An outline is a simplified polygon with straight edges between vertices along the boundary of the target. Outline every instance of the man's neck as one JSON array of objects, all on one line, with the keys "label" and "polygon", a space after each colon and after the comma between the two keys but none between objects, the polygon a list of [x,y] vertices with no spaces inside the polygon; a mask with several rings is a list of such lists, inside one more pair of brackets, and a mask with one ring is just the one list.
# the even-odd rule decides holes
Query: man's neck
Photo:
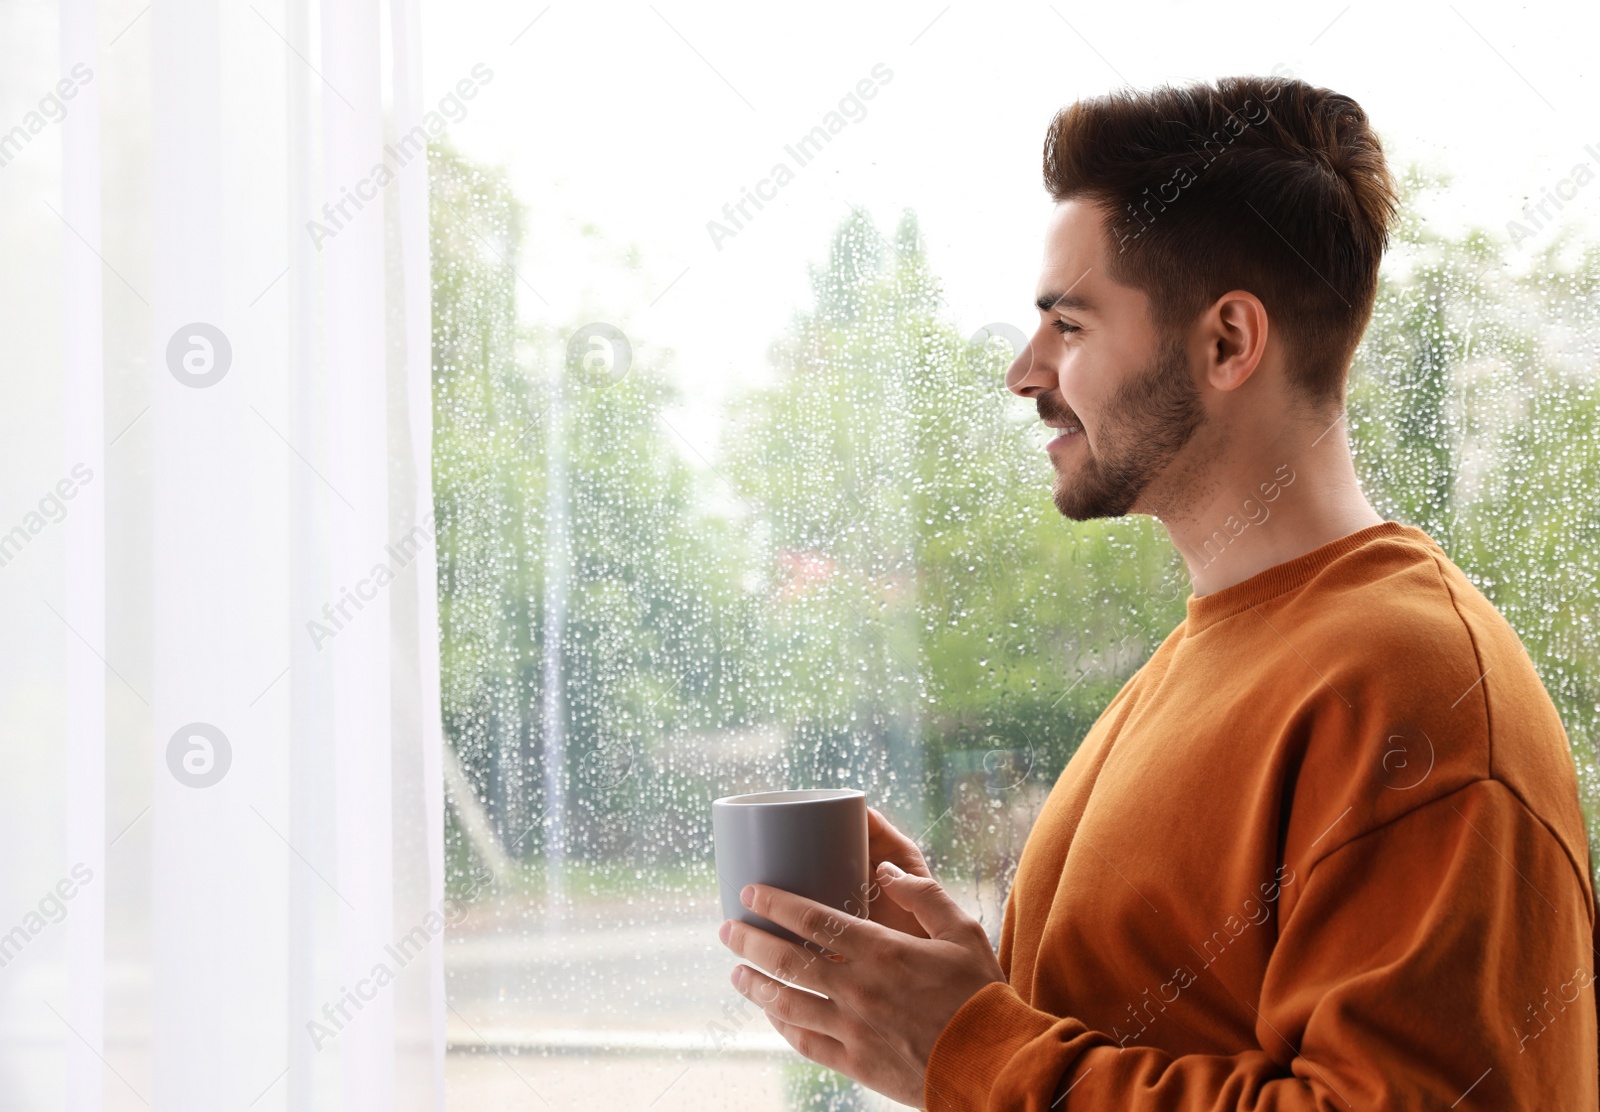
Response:
[{"label": "man's neck", "polygon": [[1186,561],[1196,597],[1213,593],[1383,520],[1361,491],[1355,475],[1342,417],[1321,434],[1287,429],[1263,450],[1228,452],[1226,443],[1211,445],[1210,467],[1189,469],[1188,495],[1170,500],[1180,508],[1157,514]]}]

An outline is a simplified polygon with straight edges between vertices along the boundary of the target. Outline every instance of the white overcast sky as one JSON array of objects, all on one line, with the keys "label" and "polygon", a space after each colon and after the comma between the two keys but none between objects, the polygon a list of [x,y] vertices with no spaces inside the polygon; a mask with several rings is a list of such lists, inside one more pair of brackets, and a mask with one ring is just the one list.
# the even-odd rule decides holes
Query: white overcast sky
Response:
[{"label": "white overcast sky", "polygon": [[[1058,106],[1116,87],[1286,70],[1357,98],[1375,122],[1397,168],[1412,158],[1453,175],[1453,186],[1425,211],[1445,231],[1473,222],[1503,232],[1525,204],[1587,162],[1597,176],[1566,204],[1562,217],[1591,239],[1600,213],[1599,4],[1386,3],[1281,4],[918,4],[694,5],[675,0],[636,5],[424,0],[425,86],[430,104],[481,61],[495,73],[449,134],[463,154],[506,167],[530,217],[520,269],[524,316],[560,327],[601,319],[623,324],[647,361],[669,364],[691,399],[679,425],[709,456],[727,398],[767,375],[766,346],[809,299],[806,264],[822,258],[832,231],[851,205],[869,210],[887,234],[908,205],[918,212],[956,324],[968,333],[993,320],[1029,325],[1046,199],[1039,170],[1043,131]],[[878,62],[894,75],[853,122],[734,238],[715,249],[705,225],[758,180]]]}]

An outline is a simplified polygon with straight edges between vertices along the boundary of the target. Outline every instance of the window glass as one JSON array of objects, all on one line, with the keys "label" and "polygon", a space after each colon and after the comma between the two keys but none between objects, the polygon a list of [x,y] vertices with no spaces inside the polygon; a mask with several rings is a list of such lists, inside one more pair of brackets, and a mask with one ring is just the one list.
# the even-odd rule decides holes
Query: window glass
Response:
[{"label": "window glass", "polygon": [[[451,1102],[543,1098],[560,1107],[888,1108],[883,1100],[801,1060],[728,984],[710,842],[710,800],[736,791],[854,786],[923,847],[937,876],[998,940],[1008,884],[1043,798],[1106,703],[1183,617],[1188,572],[1158,523],[1148,518],[1070,523],[1056,512],[1035,408],[1002,388],[1017,333],[1033,331],[1032,292],[1046,211],[1036,160],[1050,111],[1121,83],[1181,79],[1195,68],[1171,42],[1136,70],[1124,15],[1078,26],[1043,8],[1038,29],[1019,20],[991,60],[974,57],[972,14],[845,15],[825,34],[815,13],[741,34],[697,13],[645,9],[614,33],[570,14],[473,11],[439,39],[431,74],[464,72],[476,36],[514,39],[467,117],[431,144],[435,454],[450,887],[466,911],[447,937]],[[1424,528],[1474,579],[1519,632],[1566,723],[1591,825],[1600,791],[1594,768],[1600,637],[1594,618],[1600,473],[1599,258],[1583,216],[1539,205],[1542,170],[1562,198],[1575,189],[1564,139],[1522,72],[1542,74],[1533,45],[1498,60],[1467,23],[1442,28],[1470,59],[1430,79],[1489,82],[1507,99],[1487,111],[1536,118],[1522,170],[1427,133],[1441,105],[1405,100],[1411,78],[1351,60],[1364,36],[1394,33],[1351,9],[1280,42],[1258,27],[1217,72],[1297,72],[1367,100],[1405,185],[1405,211],[1351,380],[1347,426],[1363,487],[1381,515]],[[830,55],[770,58],[773,36],[836,46]],[[1056,81],[1020,74],[1010,91],[976,90],[1021,67],[1050,65]],[[1456,185],[1438,166],[1487,168],[1471,186]],[[939,84],[953,74],[978,103],[963,109]],[[1093,70],[1066,82],[1067,54]]]}]

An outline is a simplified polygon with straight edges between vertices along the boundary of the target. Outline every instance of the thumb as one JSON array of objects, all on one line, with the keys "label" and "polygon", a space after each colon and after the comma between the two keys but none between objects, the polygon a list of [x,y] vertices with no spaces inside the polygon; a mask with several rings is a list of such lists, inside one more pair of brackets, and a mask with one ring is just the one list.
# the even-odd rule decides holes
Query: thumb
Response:
[{"label": "thumb", "polygon": [[891,861],[883,861],[876,872],[881,889],[899,906],[912,913],[931,938],[945,938],[960,931],[970,918],[935,879],[905,872]]}]

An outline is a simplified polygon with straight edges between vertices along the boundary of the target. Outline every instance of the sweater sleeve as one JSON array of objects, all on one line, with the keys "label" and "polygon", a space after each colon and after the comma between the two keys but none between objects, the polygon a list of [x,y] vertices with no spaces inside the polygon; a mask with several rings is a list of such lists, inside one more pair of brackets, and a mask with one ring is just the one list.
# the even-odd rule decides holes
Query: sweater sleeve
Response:
[{"label": "sweater sleeve", "polygon": [[[1231,1054],[1173,1056],[1151,1045],[1127,1046],[1075,1019],[1035,1010],[1005,981],[987,985],[964,1004],[945,1026],[931,1052],[923,1090],[927,1112],[1071,1112],[1076,1109],[1187,1110],[1418,1108],[1491,1109],[1596,1108],[1600,1103],[1594,974],[1594,908],[1569,855],[1536,815],[1498,780],[1479,780],[1415,808],[1308,863],[1299,899],[1282,923],[1261,984],[1253,1044]],[[1071,978],[1072,954],[1040,954]]]}]

